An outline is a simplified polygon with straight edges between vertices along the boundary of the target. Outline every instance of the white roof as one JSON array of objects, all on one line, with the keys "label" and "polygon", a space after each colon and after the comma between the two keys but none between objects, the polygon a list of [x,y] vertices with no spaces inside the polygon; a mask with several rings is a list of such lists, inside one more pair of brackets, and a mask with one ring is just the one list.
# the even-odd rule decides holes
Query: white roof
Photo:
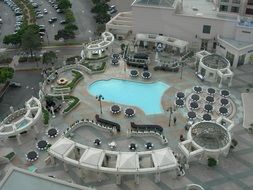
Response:
[{"label": "white roof", "polygon": [[101,158],[102,156],[103,158],[103,150],[99,149],[90,148],[88,149],[87,149],[80,159],[80,163],[88,164],[90,165],[99,166],[99,162]]},{"label": "white roof", "polygon": [[50,151],[51,151],[55,153],[62,155],[68,151],[75,143],[69,139],[66,138],[62,138],[60,139],[54,144],[50,147]]},{"label": "white roof", "polygon": [[120,169],[135,169],[139,168],[139,164],[137,159],[136,158],[136,154],[129,152],[130,153],[126,152],[121,152],[118,157],[117,164],[117,168]]},{"label": "white roof", "polygon": [[173,154],[172,150],[168,149],[158,149],[160,150],[155,150],[152,155],[153,157],[154,163],[156,167],[160,167],[170,165],[175,165],[175,166],[177,165],[177,161],[174,155]]}]

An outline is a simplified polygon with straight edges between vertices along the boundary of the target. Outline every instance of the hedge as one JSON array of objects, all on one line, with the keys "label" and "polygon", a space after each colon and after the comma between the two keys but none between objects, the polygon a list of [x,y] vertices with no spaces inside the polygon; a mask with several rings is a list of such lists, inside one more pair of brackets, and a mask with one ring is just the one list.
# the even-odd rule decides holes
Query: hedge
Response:
[{"label": "hedge", "polygon": [[85,58],[85,60],[92,60],[90,61],[95,60],[99,60],[104,59],[108,57],[108,55],[104,55],[104,56],[96,58]]},{"label": "hedge", "polygon": [[105,69],[106,63],[107,62],[103,62],[100,67],[94,68],[91,66],[88,65],[90,64],[84,64],[84,66],[85,66],[92,71],[101,71]]},{"label": "hedge", "polygon": [[28,62],[39,61],[41,60],[41,57],[20,57],[19,60],[20,63],[24,62]]},{"label": "hedge", "polygon": [[0,70],[0,83],[5,83],[7,80],[12,78],[14,73],[14,69],[10,67],[1,67]]},{"label": "hedge", "polygon": [[10,153],[4,156],[6,158],[10,160],[12,160],[15,156],[16,155],[15,152],[10,152]]},{"label": "hedge", "polygon": [[63,99],[66,99],[70,101],[71,101],[71,102],[67,108],[63,110],[63,113],[67,113],[73,109],[79,102],[80,101],[79,98],[73,96],[68,95],[63,97],[65,98]]},{"label": "hedge", "polygon": [[43,118],[43,122],[46,126],[49,122],[49,112],[44,108],[42,108]]}]

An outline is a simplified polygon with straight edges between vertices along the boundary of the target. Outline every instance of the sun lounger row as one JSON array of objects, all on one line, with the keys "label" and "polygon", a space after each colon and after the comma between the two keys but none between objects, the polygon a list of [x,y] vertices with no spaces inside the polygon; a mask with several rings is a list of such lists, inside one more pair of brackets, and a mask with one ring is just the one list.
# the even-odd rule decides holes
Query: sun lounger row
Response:
[{"label": "sun lounger row", "polygon": [[120,132],[120,125],[118,123],[112,122],[112,121],[101,118],[100,118],[98,114],[97,115],[96,113],[95,118],[98,123],[104,124],[109,126],[114,127],[117,129],[117,132]]}]

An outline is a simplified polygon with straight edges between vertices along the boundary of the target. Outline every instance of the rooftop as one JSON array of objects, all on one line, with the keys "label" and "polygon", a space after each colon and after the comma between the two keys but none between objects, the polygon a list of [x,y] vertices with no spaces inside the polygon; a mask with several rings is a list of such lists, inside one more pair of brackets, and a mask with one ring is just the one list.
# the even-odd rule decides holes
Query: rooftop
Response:
[{"label": "rooftop", "polygon": [[202,63],[208,67],[214,69],[223,69],[229,67],[229,65],[230,65],[228,60],[221,56],[217,54],[211,54],[209,55],[208,55],[202,58]]},{"label": "rooftop", "polygon": [[132,4],[138,5],[151,6],[166,7],[173,7],[173,5],[176,0],[134,0],[136,1]]},{"label": "rooftop", "polygon": [[222,38],[222,40],[228,43],[233,46],[237,49],[242,49],[247,47],[253,44],[249,42],[245,42],[234,40],[235,39],[226,38]]},{"label": "rooftop", "polygon": [[40,174],[31,173],[25,170],[17,168],[12,168],[6,175],[4,179],[1,181],[0,186],[0,190],[13,190],[21,188],[27,190],[79,190],[89,190],[90,188],[68,183],[54,178],[55,179],[46,176],[38,175]]}]

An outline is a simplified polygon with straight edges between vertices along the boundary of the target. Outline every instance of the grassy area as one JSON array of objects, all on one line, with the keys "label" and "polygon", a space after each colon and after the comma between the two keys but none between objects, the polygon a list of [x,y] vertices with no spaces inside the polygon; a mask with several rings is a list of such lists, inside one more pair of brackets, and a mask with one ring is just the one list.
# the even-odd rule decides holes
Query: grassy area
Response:
[{"label": "grassy area", "polygon": [[12,160],[15,156],[16,155],[15,152],[10,152],[10,153],[4,156],[6,158],[10,160]]},{"label": "grassy area", "polygon": [[65,98],[64,99],[68,100],[69,101],[69,105],[65,110],[64,108],[63,113],[67,113],[73,109],[73,108],[77,106],[80,100],[78,100],[80,99],[74,96],[68,95],[63,97]]}]

